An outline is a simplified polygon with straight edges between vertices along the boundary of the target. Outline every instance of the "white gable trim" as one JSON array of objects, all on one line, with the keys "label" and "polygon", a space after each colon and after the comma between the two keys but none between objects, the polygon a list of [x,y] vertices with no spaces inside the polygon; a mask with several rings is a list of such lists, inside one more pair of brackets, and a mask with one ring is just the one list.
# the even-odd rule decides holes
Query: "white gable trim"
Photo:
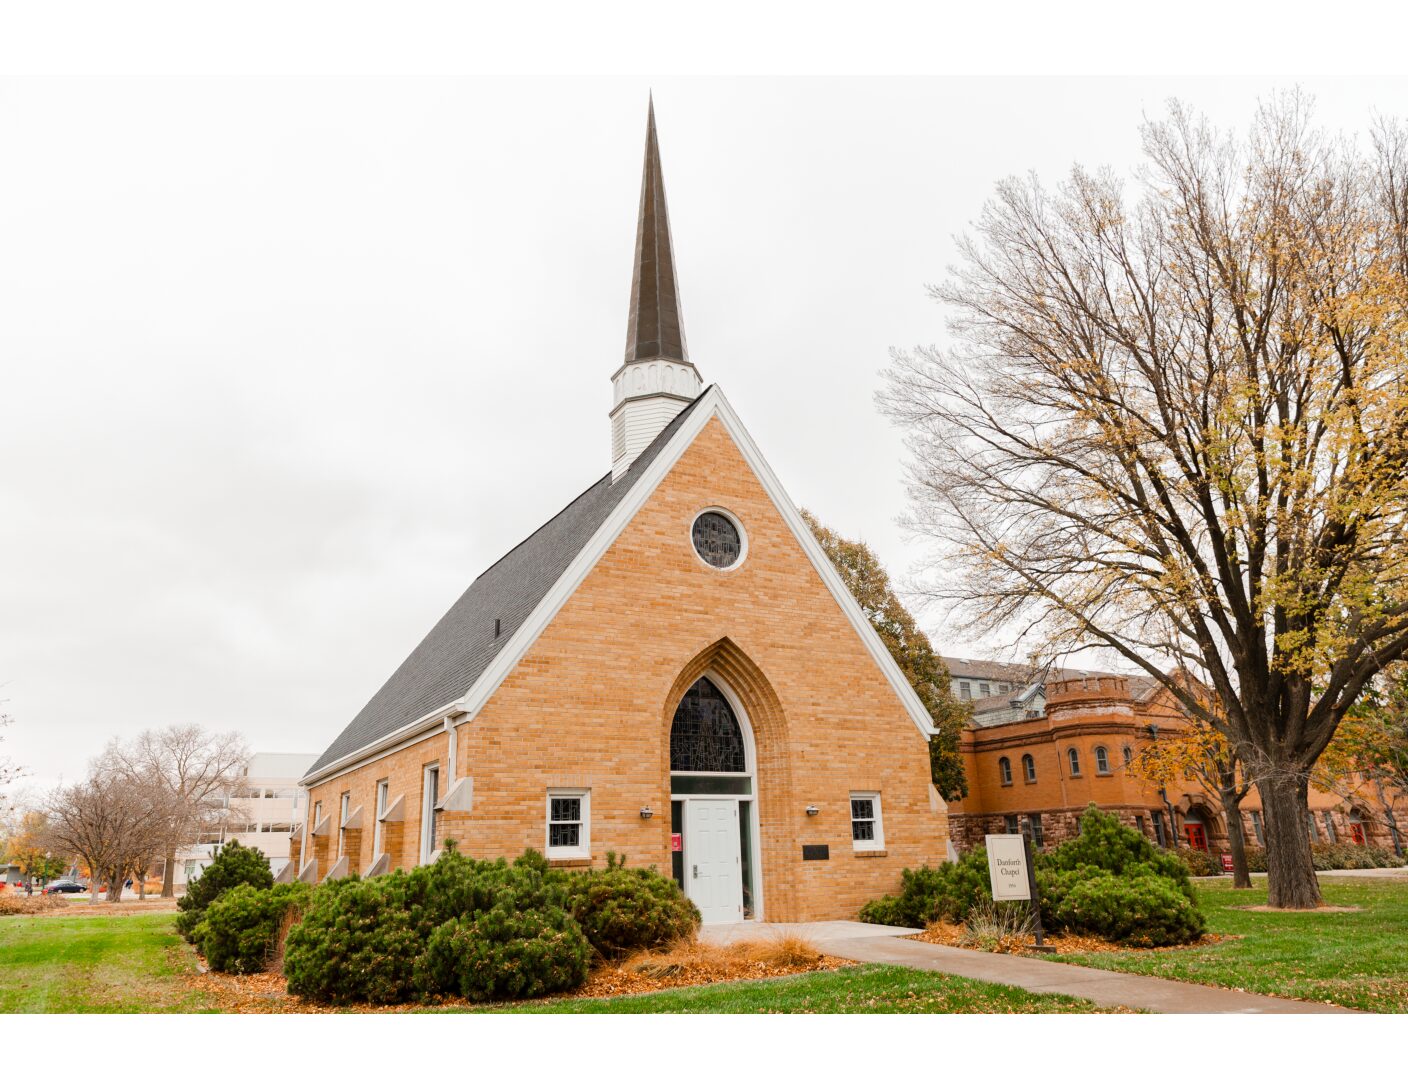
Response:
[{"label": "white gable trim", "polygon": [[704,393],[700,402],[620,502],[456,707],[474,718],[527,652],[712,418],[719,417],[823,581],[833,595],[926,740],[934,733],[930,715],[859,607],[717,384]]}]

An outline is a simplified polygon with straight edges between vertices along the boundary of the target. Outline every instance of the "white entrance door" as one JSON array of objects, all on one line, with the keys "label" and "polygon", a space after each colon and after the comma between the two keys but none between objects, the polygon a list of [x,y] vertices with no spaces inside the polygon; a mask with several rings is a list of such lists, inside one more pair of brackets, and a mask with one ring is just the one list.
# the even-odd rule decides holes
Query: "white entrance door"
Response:
[{"label": "white entrance door", "polygon": [[686,831],[684,843],[688,893],[700,910],[703,924],[743,921],[742,877],[738,804],[737,800],[690,799],[685,803]]}]

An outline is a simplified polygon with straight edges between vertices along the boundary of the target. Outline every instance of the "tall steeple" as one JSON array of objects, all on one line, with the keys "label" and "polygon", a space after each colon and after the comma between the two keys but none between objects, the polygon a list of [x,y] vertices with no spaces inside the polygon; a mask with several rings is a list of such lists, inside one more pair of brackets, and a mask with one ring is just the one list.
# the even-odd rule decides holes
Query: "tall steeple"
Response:
[{"label": "tall steeple", "polygon": [[702,383],[687,355],[652,97],[648,110],[645,153],[631,289],[625,361],[613,376],[612,440],[613,478],[618,477],[682,408],[699,394]]}]

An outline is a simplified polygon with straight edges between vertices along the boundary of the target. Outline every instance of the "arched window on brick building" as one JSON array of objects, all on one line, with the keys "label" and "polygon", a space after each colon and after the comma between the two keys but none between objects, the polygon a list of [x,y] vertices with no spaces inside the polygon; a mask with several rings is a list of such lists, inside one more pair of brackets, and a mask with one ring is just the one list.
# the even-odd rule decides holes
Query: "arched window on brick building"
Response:
[{"label": "arched window on brick building", "polygon": [[1076,748],[1072,747],[1068,749],[1068,759],[1071,775],[1076,776],[1081,775],[1081,770],[1079,753]]},{"label": "arched window on brick building", "polygon": [[1036,772],[1034,760],[1030,753],[1022,755],[1022,763],[1025,782],[1030,783],[1036,782]]},{"label": "arched window on brick building", "polygon": [[1004,756],[999,759],[999,767],[1000,779],[1002,786],[1011,785],[1013,780],[1011,762],[1009,758]]},{"label": "arched window on brick building", "polygon": [[1109,774],[1111,770],[1108,755],[1108,750],[1103,746],[1098,746],[1094,749],[1094,753],[1097,773],[1102,774]]}]

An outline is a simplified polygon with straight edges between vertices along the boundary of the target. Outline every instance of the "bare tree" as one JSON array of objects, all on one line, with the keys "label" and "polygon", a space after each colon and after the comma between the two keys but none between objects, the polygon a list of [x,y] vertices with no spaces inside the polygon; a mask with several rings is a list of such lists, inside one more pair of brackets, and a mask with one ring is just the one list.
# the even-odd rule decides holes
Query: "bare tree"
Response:
[{"label": "bare tree", "polygon": [[[1313,130],[1306,101],[1291,94],[1262,107],[1246,142],[1219,133],[1175,102],[1167,120],[1144,125],[1143,197],[1131,207],[1117,178],[1076,168],[1054,193],[1034,179],[1004,181],[960,249],[964,263],[932,295],[950,307],[959,350],[897,353],[880,403],[910,433],[912,526],[935,539],[958,573],[929,587],[982,631],[1013,622],[1047,654],[1101,646],[1160,680],[1192,717],[1222,730],[1261,794],[1266,822],[1271,904],[1307,908],[1321,901],[1306,830],[1308,776],[1347,711],[1379,670],[1408,651],[1408,126],[1380,123],[1371,156]],[[1221,721],[1196,696],[1197,685],[1215,692]]]},{"label": "bare tree", "polygon": [[173,815],[166,792],[134,790],[131,782],[98,759],[83,782],[52,790],[45,807],[47,821],[43,828],[47,846],[54,852],[82,860],[90,872],[92,902],[98,900],[102,883],[107,883],[107,899],[114,902],[120,899],[124,881],[139,865],[144,867],[165,842]]},{"label": "bare tree", "polygon": [[242,787],[250,755],[243,738],[236,733],[213,734],[196,725],[174,725],[158,730],[146,730],[129,745],[111,745],[108,754],[115,772],[144,789],[164,794],[170,818],[162,847],[152,858],[159,857],[163,864],[162,897],[173,896],[176,853],[200,839],[201,832],[224,818],[229,797]]}]

